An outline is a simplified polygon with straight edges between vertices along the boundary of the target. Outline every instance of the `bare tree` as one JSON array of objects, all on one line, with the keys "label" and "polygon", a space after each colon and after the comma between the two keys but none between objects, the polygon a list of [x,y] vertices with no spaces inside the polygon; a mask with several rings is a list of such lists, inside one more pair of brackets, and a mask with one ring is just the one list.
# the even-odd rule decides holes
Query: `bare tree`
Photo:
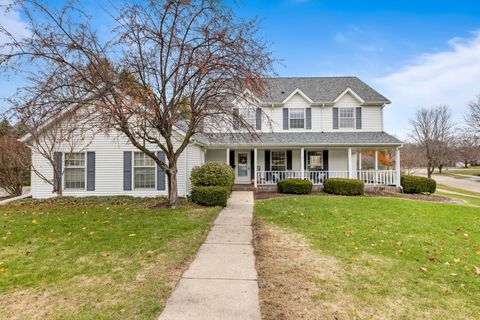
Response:
[{"label": "bare tree", "polygon": [[411,135],[412,139],[422,147],[426,161],[428,178],[430,178],[435,168],[445,164],[445,156],[450,140],[453,136],[453,131],[455,126],[452,120],[451,114],[447,106],[443,105],[428,108],[424,108],[418,111],[414,119],[411,119],[412,130]]},{"label": "bare tree", "polygon": [[0,137],[0,188],[3,188],[10,196],[17,196],[22,194],[23,184],[28,175],[30,168],[29,164],[30,162],[30,151],[26,145],[16,139],[16,137],[12,135],[5,135]]},{"label": "bare tree", "polygon": [[[50,97],[61,91],[52,108],[63,106],[67,102],[94,106],[105,132],[114,129],[124,133],[133,145],[153,159],[167,175],[170,206],[175,206],[177,202],[177,161],[202,123],[208,123],[207,130],[233,130],[233,126],[246,134],[253,135],[254,129],[232,109],[233,101],[239,102],[247,108],[255,108],[254,100],[244,94],[248,90],[254,96],[261,96],[264,90],[265,78],[272,70],[273,61],[265,43],[257,37],[257,20],[238,19],[231,9],[218,0],[155,0],[127,4],[115,14],[115,27],[112,31],[112,40],[102,42],[81,10],[70,3],[60,10],[52,9],[36,0],[18,2],[32,30],[32,38],[17,40],[4,28],[0,28],[10,40],[0,59],[0,65],[14,69],[22,61],[34,62],[42,72],[36,72],[36,78],[42,79],[41,83],[34,82],[29,91],[35,96],[41,96],[47,92]],[[166,155],[166,161],[157,158],[156,152],[160,148]],[[65,96],[65,91],[76,93]]]},{"label": "bare tree", "polygon": [[421,167],[426,165],[425,157],[424,156],[423,147],[412,143],[408,143],[403,146],[402,151],[402,155],[401,164],[404,174],[409,175],[413,175],[417,168]]},{"label": "bare tree", "polygon": [[471,101],[469,104],[469,109],[465,117],[465,119],[471,130],[477,133],[480,133],[480,95],[478,95],[475,100]]},{"label": "bare tree", "polygon": [[476,163],[480,158],[480,137],[476,134],[468,130],[464,130],[455,139],[455,144],[454,153],[457,160],[462,162],[465,168]]}]

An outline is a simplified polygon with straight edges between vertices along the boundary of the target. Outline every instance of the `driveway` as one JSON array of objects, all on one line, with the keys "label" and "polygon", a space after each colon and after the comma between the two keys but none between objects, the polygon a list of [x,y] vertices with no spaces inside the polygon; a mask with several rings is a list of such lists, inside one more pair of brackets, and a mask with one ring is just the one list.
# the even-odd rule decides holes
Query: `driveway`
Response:
[{"label": "driveway", "polygon": [[[438,182],[437,183],[456,188],[477,192],[480,192],[480,182],[478,182],[473,179],[457,179],[452,177],[440,175],[435,175],[435,174],[431,177]],[[420,169],[414,174],[420,176],[427,176],[426,169]]]}]

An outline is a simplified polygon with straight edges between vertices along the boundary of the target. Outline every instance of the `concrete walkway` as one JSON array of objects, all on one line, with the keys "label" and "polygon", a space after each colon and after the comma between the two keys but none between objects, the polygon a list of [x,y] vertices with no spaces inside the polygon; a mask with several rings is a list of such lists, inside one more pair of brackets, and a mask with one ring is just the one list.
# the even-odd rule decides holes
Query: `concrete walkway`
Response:
[{"label": "concrete walkway", "polygon": [[255,260],[252,243],[253,196],[253,192],[237,192],[232,193],[227,206],[220,213],[208,235],[206,240],[199,250],[197,256],[189,268],[183,275],[168,301],[165,308],[159,318],[161,320],[221,320],[260,320],[257,274],[255,267]]}]

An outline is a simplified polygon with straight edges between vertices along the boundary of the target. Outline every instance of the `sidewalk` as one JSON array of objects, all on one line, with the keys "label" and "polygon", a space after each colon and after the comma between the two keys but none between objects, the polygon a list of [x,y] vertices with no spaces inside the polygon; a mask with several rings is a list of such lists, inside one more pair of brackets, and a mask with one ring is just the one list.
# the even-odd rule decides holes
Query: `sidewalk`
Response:
[{"label": "sidewalk", "polygon": [[253,192],[233,192],[229,200],[227,207],[222,210],[208,236],[190,267],[183,275],[168,301],[165,308],[158,320],[213,320],[217,319],[226,320],[260,320],[257,274],[255,267],[255,260],[252,243]]}]

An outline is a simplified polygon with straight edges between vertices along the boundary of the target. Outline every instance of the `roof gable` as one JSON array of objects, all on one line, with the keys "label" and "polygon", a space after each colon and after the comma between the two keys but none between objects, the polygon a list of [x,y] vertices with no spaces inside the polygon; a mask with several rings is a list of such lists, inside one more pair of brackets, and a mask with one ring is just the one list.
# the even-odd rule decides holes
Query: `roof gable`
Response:
[{"label": "roof gable", "polygon": [[284,104],[294,97],[294,96],[298,94],[299,95],[309,103],[313,103],[313,100],[311,99],[304,93],[299,89],[297,88],[286,98],[281,102]]},{"label": "roof gable", "polygon": [[346,94],[350,94],[352,96],[362,104],[366,101],[363,99],[350,88],[348,88],[340,94],[333,102],[336,103],[342,99]]}]

